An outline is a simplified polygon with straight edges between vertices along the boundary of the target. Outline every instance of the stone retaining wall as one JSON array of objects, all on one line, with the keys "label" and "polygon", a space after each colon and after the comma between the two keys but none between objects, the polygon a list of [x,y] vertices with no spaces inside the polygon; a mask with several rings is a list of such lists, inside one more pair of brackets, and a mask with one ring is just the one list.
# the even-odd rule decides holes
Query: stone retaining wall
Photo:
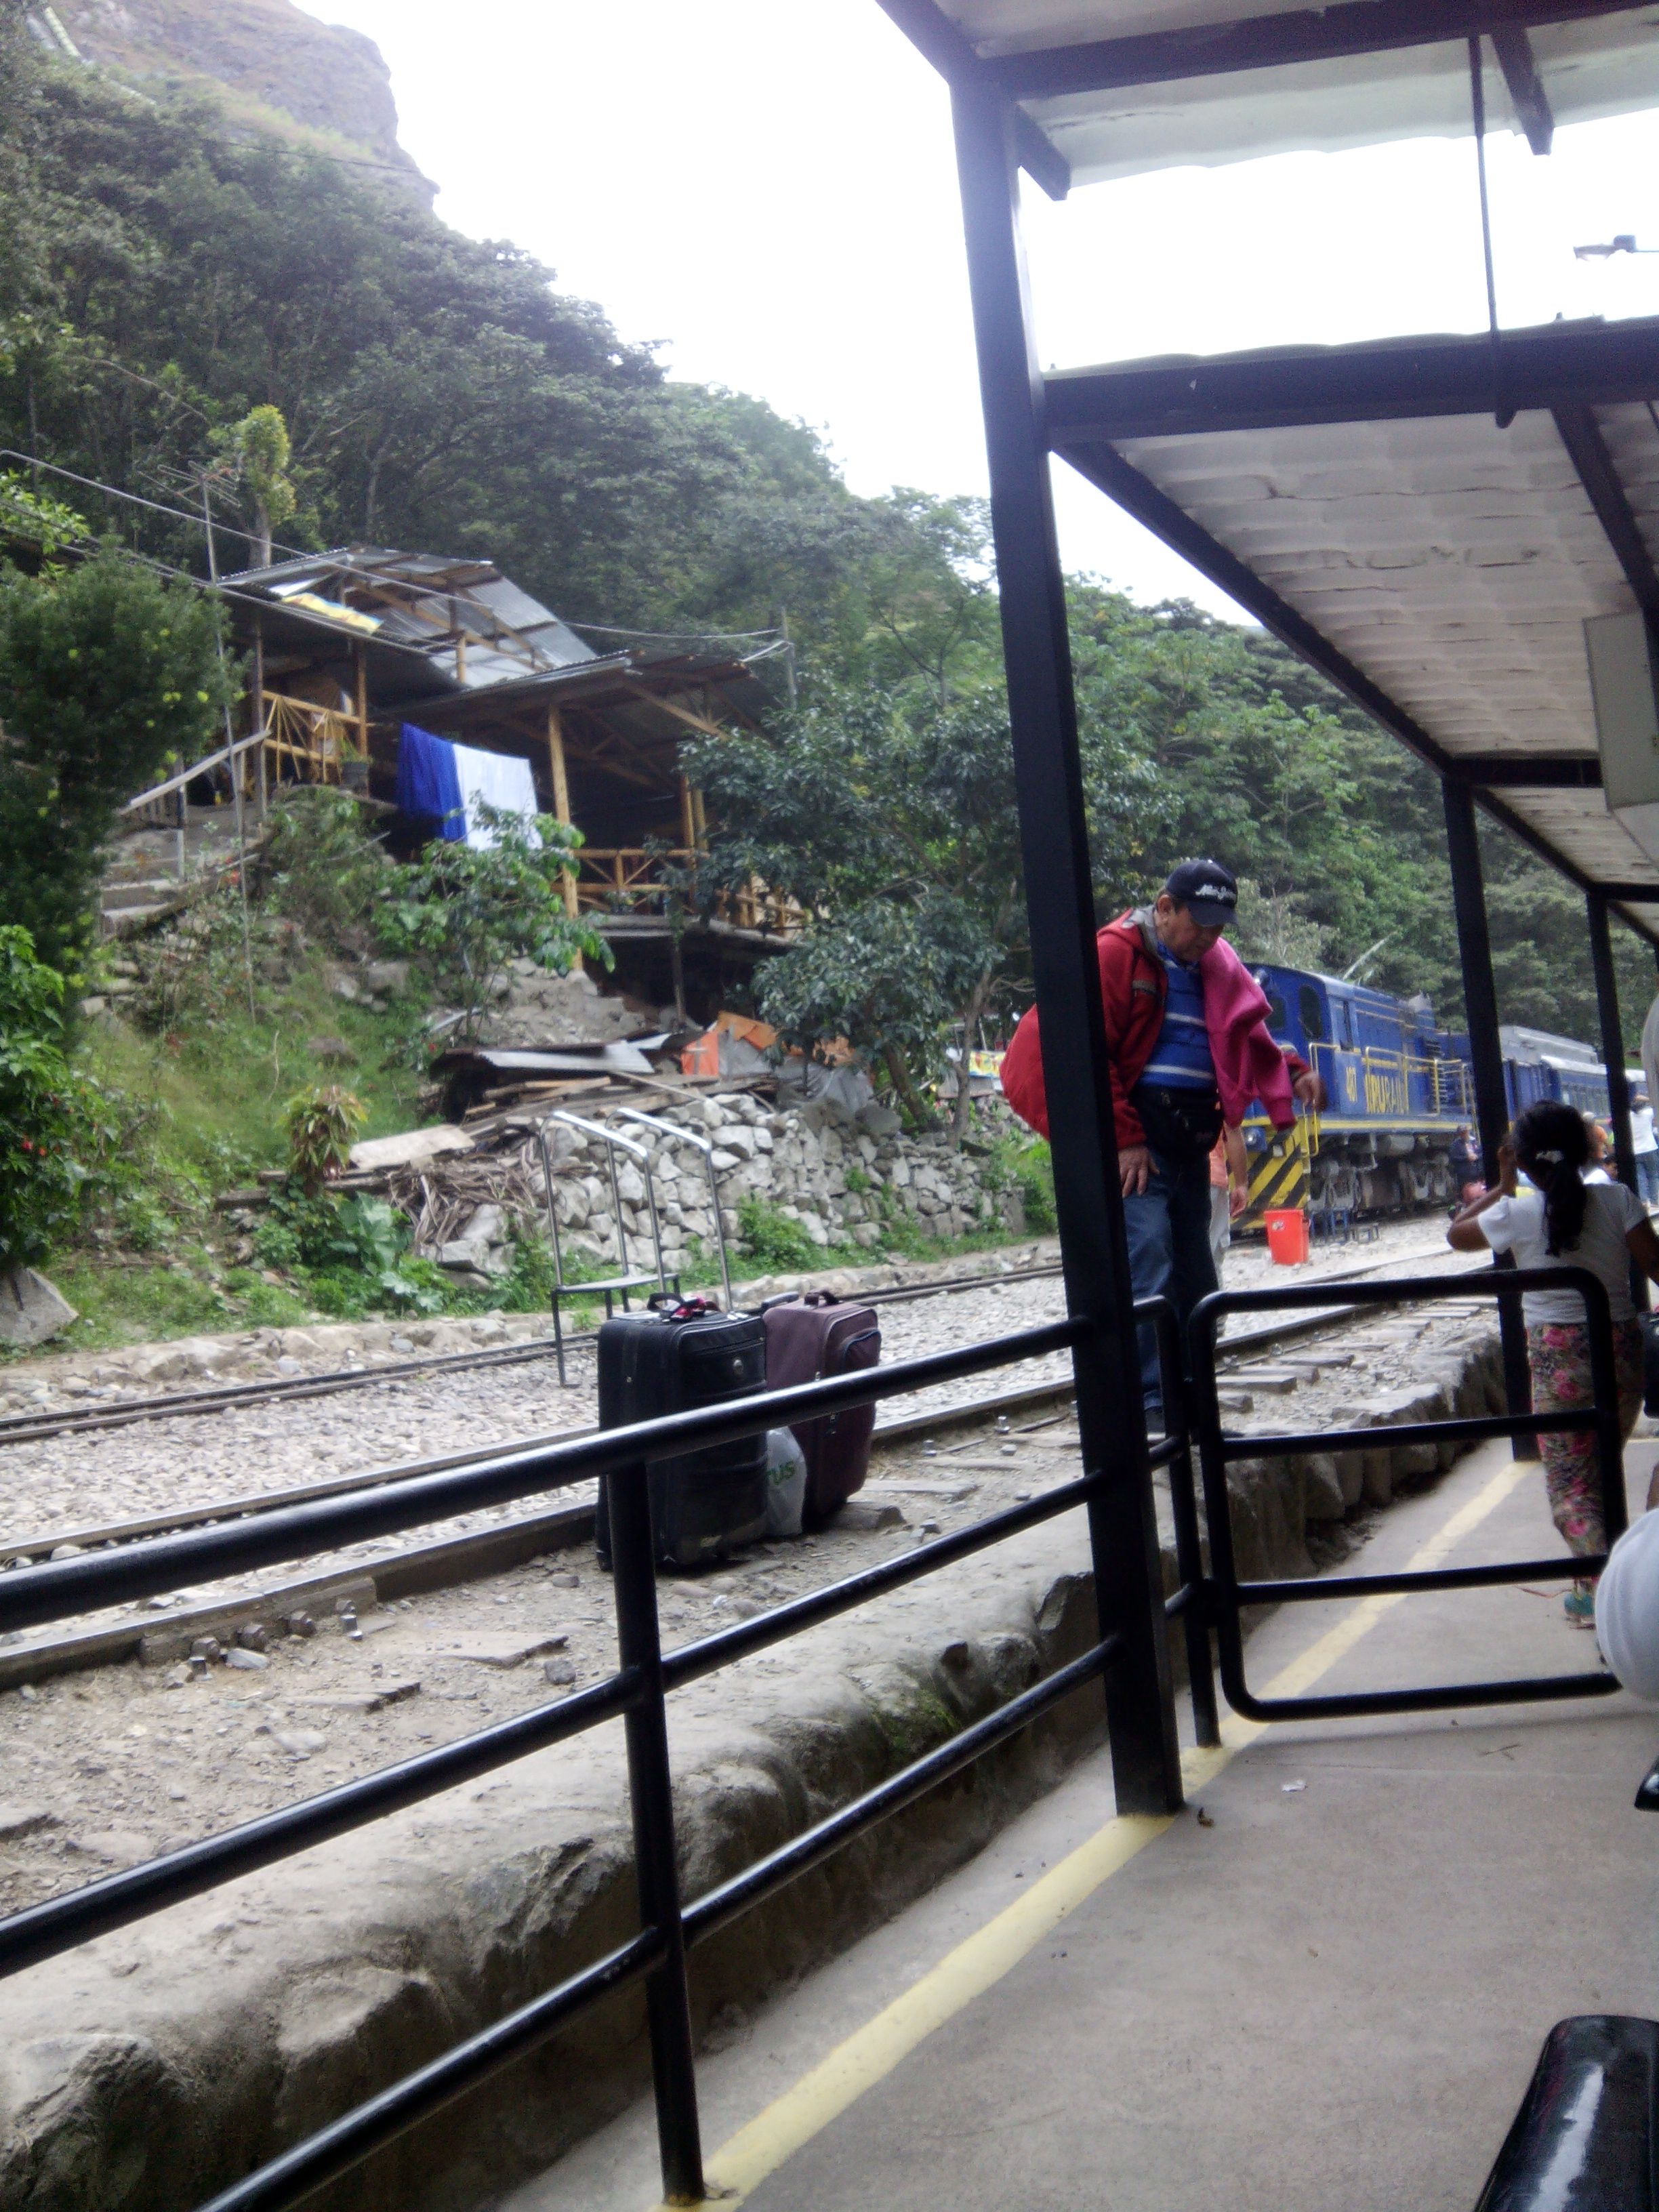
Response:
[{"label": "stone retaining wall", "polygon": [[[856,1119],[831,1098],[778,1111],[747,1092],[666,1103],[651,1110],[712,1142],[722,1220],[729,1243],[740,1249],[739,1205],[747,1197],[759,1198],[798,1225],[813,1245],[877,1246],[885,1219],[908,1218],[927,1234],[945,1240],[979,1229],[1024,1230],[1024,1211],[1016,1194],[994,1192],[986,1185],[983,1157],[952,1151],[943,1138],[914,1138],[900,1133],[895,1113],[869,1106]],[[618,1123],[617,1131],[648,1150],[668,1267],[683,1265],[689,1238],[712,1249],[715,1221],[704,1157],[635,1124]],[[616,1249],[611,1194],[603,1142],[561,1125],[553,1143],[559,1227],[591,1255],[614,1262]],[[643,1176],[635,1163],[619,1159],[618,1190],[631,1261],[648,1262],[650,1223]]]},{"label": "stone retaining wall", "polygon": [[[628,1936],[636,1922],[618,1729],[544,1753],[0,1984],[0,2203],[20,2212],[180,2212],[454,2042],[529,1999]],[[741,1664],[673,1700],[671,1724],[684,1893],[693,1898],[1077,1654],[1093,1637],[1093,1600],[1082,1516],[1074,1514]],[[867,1836],[695,1956],[694,2002],[700,2036],[852,1942],[963,1862],[1101,1736],[1103,1702],[1091,1686],[1018,1740]],[[641,2005],[621,1998],[314,2201],[330,2212],[459,2212],[556,2155],[636,2094],[647,2074]],[[1239,1570],[1249,1576],[1306,1572],[1310,1542],[1328,1551],[1346,1519],[1424,1480],[1453,1448],[1379,1445],[1363,1454],[1235,1465],[1230,1478]],[[1431,1362],[1411,1401],[1355,1408],[1357,1419],[1421,1419],[1485,1409],[1498,1388],[1495,1334],[1476,1328]]]}]

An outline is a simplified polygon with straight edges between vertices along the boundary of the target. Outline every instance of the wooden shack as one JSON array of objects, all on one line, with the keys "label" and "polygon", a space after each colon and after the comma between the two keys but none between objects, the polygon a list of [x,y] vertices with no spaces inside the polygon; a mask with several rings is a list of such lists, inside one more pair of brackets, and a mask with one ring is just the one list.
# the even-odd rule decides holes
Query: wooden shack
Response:
[{"label": "wooden shack", "polygon": [[718,1002],[727,975],[776,947],[799,917],[753,885],[686,929],[670,913],[666,879],[694,878],[707,842],[703,799],[680,769],[680,748],[689,734],[717,736],[758,724],[764,694],[750,666],[717,645],[600,633],[597,647],[502,574],[494,563],[355,544],[223,578],[237,639],[252,667],[244,728],[264,738],[240,755],[244,793],[259,813],[292,781],[351,783],[379,806],[395,810],[399,734],[406,723],[470,747],[526,759],[542,811],[583,831],[580,876],[566,886],[568,908],[590,915],[618,954],[618,972],[645,995],[669,999],[671,951],[679,938],[685,989]]}]

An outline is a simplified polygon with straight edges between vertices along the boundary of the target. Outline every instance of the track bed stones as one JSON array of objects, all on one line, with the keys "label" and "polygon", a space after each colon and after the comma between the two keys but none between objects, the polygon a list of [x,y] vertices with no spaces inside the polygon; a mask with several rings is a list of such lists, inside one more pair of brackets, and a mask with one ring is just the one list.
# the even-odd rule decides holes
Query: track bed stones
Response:
[{"label": "track bed stones", "polygon": [[[76,2212],[179,2212],[307,2129],[625,1938],[635,1913],[617,1730],[533,1757],[0,1986],[0,2032],[12,2057],[0,2086],[0,2199]],[[112,1668],[0,1698],[0,1794],[25,1808],[52,1806],[64,1825],[24,1832],[0,1851],[0,1905],[13,1910],[116,1863],[74,1848],[127,1837],[160,1850],[512,1716],[608,1672],[616,1662],[610,1585],[585,1549],[358,1614],[363,1634],[271,1638],[266,1670],[239,1676],[223,1664],[174,1688],[162,1668]],[[1075,1514],[674,1695],[670,1712],[687,1892],[701,1892],[1084,1648],[1095,1629],[1081,1515]],[[698,2025],[719,2020],[839,1948],[967,1856],[1098,1732],[1100,1700],[1082,1691],[1040,1729],[874,1834],[697,1955]],[[634,2091],[642,2074],[642,2021],[632,2003],[555,2045],[483,2103],[471,2138],[496,2165],[458,2173],[455,2141],[440,2124],[353,2179],[350,2199],[365,2212],[422,2212],[467,2191],[473,2201],[568,2143]],[[1077,1472],[1077,1425],[1066,1412],[939,1433],[925,1457],[918,1437],[878,1452],[866,1497],[951,1530]],[[915,1547],[923,1530],[832,1524],[811,1540],[763,1545],[714,1573],[662,1578],[659,1602],[670,1647]],[[1313,1453],[1297,1462],[1242,1462],[1230,1474],[1243,1573],[1300,1572],[1347,1523],[1318,1517],[1345,1479]],[[1358,1394],[1352,1366],[1299,1385],[1264,1413],[1273,1427],[1314,1425]],[[1166,1480],[1158,1486],[1166,1586],[1175,1577]],[[51,2199],[23,2193],[42,2171],[69,2177]],[[75,1988],[73,2050],[62,2025],[65,1974]],[[1420,1370],[1431,1351],[1419,1329],[1401,1348]],[[522,1654],[516,1665],[477,1656],[482,1644]],[[112,2195],[114,2148],[131,2153]]]}]

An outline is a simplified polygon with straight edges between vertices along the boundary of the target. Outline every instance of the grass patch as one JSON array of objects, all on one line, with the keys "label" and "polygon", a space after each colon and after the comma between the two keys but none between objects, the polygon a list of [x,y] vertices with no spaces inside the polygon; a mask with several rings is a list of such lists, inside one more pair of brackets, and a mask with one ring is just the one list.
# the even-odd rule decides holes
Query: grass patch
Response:
[{"label": "grass patch", "polygon": [[112,1264],[72,1254],[51,1267],[52,1279],[80,1315],[76,1322],[32,1352],[9,1354],[11,1360],[112,1349],[143,1342],[258,1328],[294,1326],[313,1318],[313,1309],[294,1291],[266,1283],[256,1273],[240,1269],[220,1273],[208,1255],[198,1250],[194,1267],[186,1261]]}]

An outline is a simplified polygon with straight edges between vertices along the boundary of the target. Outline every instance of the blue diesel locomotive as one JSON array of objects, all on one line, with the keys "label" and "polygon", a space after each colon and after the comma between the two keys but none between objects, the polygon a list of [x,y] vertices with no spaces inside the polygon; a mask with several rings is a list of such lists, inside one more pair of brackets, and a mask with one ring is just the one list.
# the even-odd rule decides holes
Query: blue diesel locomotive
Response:
[{"label": "blue diesel locomotive", "polygon": [[[1447,1151],[1456,1127],[1476,1119],[1467,1035],[1438,1029],[1426,996],[1401,1000],[1362,984],[1269,963],[1251,968],[1269,1000],[1268,1025],[1276,1040],[1299,1052],[1325,1080],[1328,1108],[1280,1135],[1258,1111],[1244,1125],[1250,1176],[1248,1227],[1271,1207],[1307,1206],[1316,1218],[1385,1213],[1449,1204],[1454,1194]],[[1604,1117],[1609,1109],[1606,1073],[1589,1045],[1542,1031],[1506,1024],[1500,1031],[1510,1115],[1540,1098],[1561,1099]]]}]

